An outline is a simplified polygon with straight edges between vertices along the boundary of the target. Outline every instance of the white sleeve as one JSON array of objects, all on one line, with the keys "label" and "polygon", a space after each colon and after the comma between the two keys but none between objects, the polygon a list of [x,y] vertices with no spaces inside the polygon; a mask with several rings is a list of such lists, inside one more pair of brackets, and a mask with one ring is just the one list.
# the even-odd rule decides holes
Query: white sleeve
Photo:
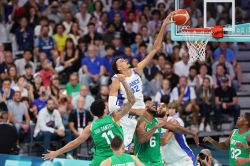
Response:
[{"label": "white sleeve", "polygon": [[64,130],[65,129],[63,124],[61,116],[58,110],[53,110],[56,111],[56,115],[55,113],[56,117],[56,124],[57,122],[56,126],[59,130],[60,129]]},{"label": "white sleeve", "polygon": [[109,112],[110,114],[113,113],[113,112],[118,110],[119,108],[120,110],[120,107],[116,105],[117,99],[117,97],[115,96],[109,96],[108,102]]},{"label": "white sleeve", "polygon": [[175,87],[172,92],[171,95],[171,103],[173,101],[177,101],[178,99],[178,92],[177,87]]},{"label": "white sleeve", "polygon": [[[47,120],[46,122],[46,116],[44,112],[44,110],[41,110],[38,115],[38,121],[40,128],[41,131],[48,131],[52,133],[54,133],[55,129],[51,127],[48,127],[46,124]],[[46,109],[45,107],[44,109]]]},{"label": "white sleeve", "polygon": [[155,97],[154,101],[158,103],[160,103],[161,99],[161,93],[158,91],[155,96]]}]

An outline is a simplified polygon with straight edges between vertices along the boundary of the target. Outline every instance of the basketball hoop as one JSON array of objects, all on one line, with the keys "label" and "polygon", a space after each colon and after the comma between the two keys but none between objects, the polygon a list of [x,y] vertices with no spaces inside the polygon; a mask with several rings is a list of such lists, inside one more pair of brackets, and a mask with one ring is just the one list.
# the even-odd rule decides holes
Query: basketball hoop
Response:
[{"label": "basketball hoop", "polygon": [[[215,26],[212,28],[191,28],[188,26],[182,26],[180,30],[181,32],[185,34],[185,38],[186,44],[188,48],[188,54],[189,52],[191,62],[194,62],[198,60],[201,61],[205,61],[206,57],[206,46],[210,38],[222,38],[223,36],[223,27],[221,26]],[[204,38],[204,34],[206,34],[206,38]]]}]

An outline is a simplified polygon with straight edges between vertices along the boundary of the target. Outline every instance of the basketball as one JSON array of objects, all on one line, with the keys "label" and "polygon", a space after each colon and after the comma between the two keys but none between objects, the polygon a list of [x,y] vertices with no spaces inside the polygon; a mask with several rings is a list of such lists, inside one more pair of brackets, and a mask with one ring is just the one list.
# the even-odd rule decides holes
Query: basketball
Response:
[{"label": "basketball", "polygon": [[188,12],[186,11],[188,10],[183,9],[179,9],[177,10],[176,10],[174,15],[173,17],[173,21],[175,21],[175,24],[178,25],[184,25],[189,21],[190,17]]}]

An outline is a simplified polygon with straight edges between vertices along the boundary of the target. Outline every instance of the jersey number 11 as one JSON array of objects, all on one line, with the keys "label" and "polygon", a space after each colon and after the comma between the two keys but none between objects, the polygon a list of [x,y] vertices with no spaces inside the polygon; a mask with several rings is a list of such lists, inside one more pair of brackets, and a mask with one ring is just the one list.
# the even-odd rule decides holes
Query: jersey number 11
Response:
[{"label": "jersey number 11", "polygon": [[114,135],[111,130],[108,131],[103,133],[101,136],[106,139],[107,144],[111,144],[111,142],[114,137]]}]

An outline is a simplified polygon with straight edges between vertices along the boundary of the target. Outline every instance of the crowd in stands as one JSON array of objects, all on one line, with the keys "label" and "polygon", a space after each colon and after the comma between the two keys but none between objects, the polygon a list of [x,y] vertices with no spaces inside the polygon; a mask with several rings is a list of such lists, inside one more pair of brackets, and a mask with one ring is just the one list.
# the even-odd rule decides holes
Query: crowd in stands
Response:
[{"label": "crowd in stands", "polygon": [[[174,10],[174,0],[87,0],[83,1],[71,0],[1,0],[0,5],[0,18],[1,26],[9,27],[6,35],[14,37],[17,48],[14,52],[1,42],[0,47],[0,73],[1,77],[0,100],[0,106],[1,112],[8,112],[8,120],[1,120],[1,124],[9,122],[15,126],[19,135],[33,134],[35,140],[43,141],[43,149],[49,149],[51,140],[62,140],[66,143],[78,136],[84,127],[94,119],[89,111],[90,104],[96,99],[103,99],[108,101],[110,83],[113,75],[112,66],[112,61],[119,57],[126,59],[134,68],[144,58],[151,49],[156,35],[159,31],[162,21],[168,13]],[[171,41],[170,34],[170,27],[168,27],[162,44],[162,48],[144,70],[143,81],[145,96],[152,97],[156,105],[162,102],[167,103],[173,100],[180,105],[179,114],[191,129],[210,132],[213,128],[221,131],[222,113],[230,113],[236,120],[240,113],[236,92],[242,88],[242,75],[240,67],[236,62],[237,50],[237,43],[208,43],[206,51],[206,61],[202,62],[190,63],[190,58],[185,43]],[[201,27],[203,21],[201,4],[202,0],[193,1],[185,0],[183,6],[189,10],[191,18],[191,26],[196,27]],[[220,11],[221,15],[214,13],[209,14],[209,24],[218,23],[229,17],[226,12],[230,9],[226,6],[221,6]],[[239,10],[242,20],[247,19],[244,11]],[[213,111],[216,118],[210,116]],[[32,132],[31,125],[35,126]],[[212,126],[213,119],[216,123]]]}]

